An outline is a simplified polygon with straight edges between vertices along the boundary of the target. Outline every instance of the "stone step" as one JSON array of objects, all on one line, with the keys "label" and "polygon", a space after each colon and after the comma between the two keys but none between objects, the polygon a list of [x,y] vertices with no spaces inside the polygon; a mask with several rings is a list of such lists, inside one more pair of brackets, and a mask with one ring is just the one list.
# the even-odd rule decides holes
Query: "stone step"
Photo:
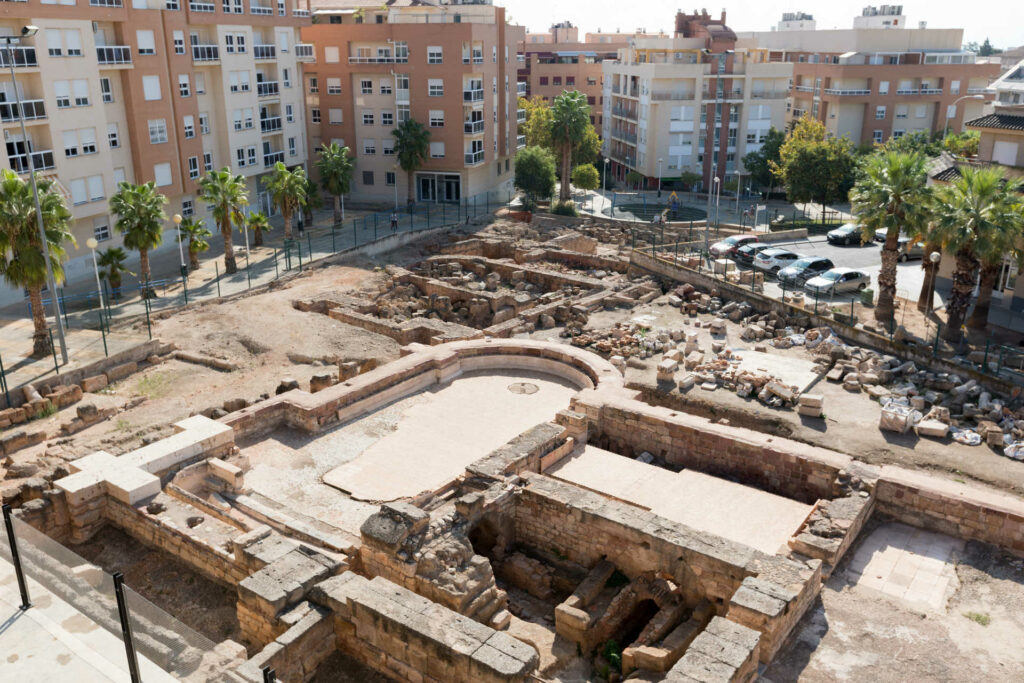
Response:
[{"label": "stone step", "polygon": [[510,625],[512,614],[506,609],[502,609],[493,615],[487,624],[492,628],[499,631],[507,630]]},{"label": "stone step", "polygon": [[359,541],[344,531],[321,521],[305,515],[257,493],[242,495],[233,498],[226,496],[238,510],[279,531],[296,539],[330,550],[352,556],[358,546]]}]

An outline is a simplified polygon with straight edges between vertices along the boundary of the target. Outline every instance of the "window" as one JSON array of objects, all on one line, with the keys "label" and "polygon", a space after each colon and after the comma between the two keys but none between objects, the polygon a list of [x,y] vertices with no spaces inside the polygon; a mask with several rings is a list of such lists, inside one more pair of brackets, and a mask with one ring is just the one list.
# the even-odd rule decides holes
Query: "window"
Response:
[{"label": "window", "polygon": [[185,48],[184,35],[183,31],[174,30],[173,33],[173,45],[175,54],[181,55],[185,54]]},{"label": "window", "polygon": [[87,106],[90,104],[88,90],[88,81],[84,79],[77,79],[72,82],[72,87],[74,98],[74,102],[75,106]]},{"label": "window", "polygon": [[362,184],[365,185],[370,186],[374,185],[374,173],[371,171],[362,171]]},{"label": "window", "polygon": [[381,111],[381,122],[382,126],[394,126],[394,113],[390,111]]},{"label": "window", "polygon": [[191,115],[185,115],[183,118],[183,122],[184,138],[190,139],[195,137],[195,130],[194,117]]},{"label": "window", "polygon": [[882,144],[883,140],[883,136],[884,134],[882,130],[873,130],[873,142],[876,144]]},{"label": "window", "polygon": [[289,137],[287,140],[288,152],[290,156],[296,156],[297,152],[296,137]]},{"label": "window", "polygon": [[915,109],[915,118],[925,118],[927,115],[927,105],[917,105]]},{"label": "window", "polygon": [[431,158],[445,158],[445,142],[430,142],[430,154]]},{"label": "window", "polygon": [[397,121],[400,123],[410,120],[411,116],[411,112],[410,108],[408,104],[404,105],[397,105]]},{"label": "window", "polygon": [[170,163],[163,163],[154,165],[154,177],[156,186],[160,187],[170,185],[172,184],[172,175]]},{"label": "window", "polygon": [[895,113],[895,119],[906,119],[908,116],[908,105],[902,104],[896,106]]},{"label": "window", "polygon": [[148,76],[143,76],[144,99],[147,101],[156,101],[162,99],[159,76],[150,75]]},{"label": "window", "polygon": [[82,57],[82,49],[80,33],[77,29],[64,30],[64,38],[68,56],[73,56]]},{"label": "window", "polygon": [[235,33],[235,48],[237,53],[247,53],[246,41],[246,37],[244,33]]},{"label": "window", "polygon": [[365,125],[370,126],[374,125],[374,112],[364,111],[362,114],[362,124]]},{"label": "window", "polygon": [[61,31],[58,29],[46,29],[46,38],[48,53],[49,57],[59,57],[63,55],[63,47]]},{"label": "window", "polygon": [[903,137],[905,133],[905,131],[901,129],[894,129],[892,135],[893,140],[897,140]]},{"label": "window", "polygon": [[382,154],[386,156],[391,156],[395,154],[395,139],[382,139]]},{"label": "window", "polygon": [[64,143],[65,156],[70,158],[79,156],[79,145],[77,131],[71,130],[69,131],[64,131],[62,135]]},{"label": "window", "polygon": [[55,81],[54,83],[57,105],[58,108],[66,108],[71,106],[70,99],[70,81]]},{"label": "window", "polygon": [[757,132],[748,132],[746,135],[746,144],[756,144],[757,140]]},{"label": "window", "polygon": [[560,76],[553,76],[552,79],[552,85],[553,85],[557,86],[562,84],[562,77]]},{"label": "window", "polygon": [[246,150],[246,156],[248,165],[256,165],[256,146],[249,146]]},{"label": "window", "polygon": [[395,171],[385,171],[385,184],[390,187],[396,185],[396,179],[397,177]]},{"label": "window", "polygon": [[[319,93],[318,81],[318,77],[309,77],[309,93]],[[340,89],[340,83],[339,86]]]},{"label": "window", "polygon": [[290,69],[284,68],[282,71],[282,83],[283,87],[287,88],[291,88],[292,84],[290,74]]},{"label": "window", "polygon": [[191,91],[189,77],[187,74],[179,74],[178,79],[179,89],[179,93],[182,98],[191,96]]},{"label": "window", "polygon": [[245,148],[236,148],[236,162],[237,166],[242,167],[246,167]]},{"label": "window", "polygon": [[876,108],[875,117],[878,121],[886,118],[886,105],[877,105]]},{"label": "window", "polygon": [[321,110],[318,108],[311,108],[311,119],[312,123],[321,123]]},{"label": "window", "polygon": [[233,112],[233,122],[234,130],[239,131],[243,130],[244,125],[243,122],[243,115],[241,109],[234,109]]},{"label": "window", "polygon": [[181,215],[184,217],[188,217],[194,215],[194,202],[192,198],[186,198],[182,200],[181,209]]},{"label": "window", "polygon": [[373,94],[373,85],[371,80],[364,79],[360,81],[361,94]]},{"label": "window", "polygon": [[327,78],[327,95],[338,95],[342,94],[341,79],[339,78]]},{"label": "window", "polygon": [[879,84],[878,93],[882,95],[888,94],[889,90],[889,81],[881,81]]},{"label": "window", "polygon": [[198,72],[194,73],[195,83],[195,91],[197,95],[206,93],[205,82],[205,73]]},{"label": "window", "polygon": [[94,219],[93,236],[98,242],[108,241],[111,237],[109,225],[109,221],[107,217],[98,217]]},{"label": "window", "polygon": [[126,182],[126,175],[124,167],[118,167],[113,170],[113,178],[115,187],[119,187],[121,183]]},{"label": "window", "polygon": [[225,36],[225,53],[235,53],[234,38],[234,34],[228,32]]},{"label": "window", "polygon": [[137,30],[136,35],[139,55],[156,55],[154,32],[151,30]]},{"label": "window", "polygon": [[101,94],[101,98],[104,103],[110,103],[114,102],[112,90],[112,85],[110,79],[107,77],[101,77],[100,80]]},{"label": "window", "polygon": [[549,84],[549,78],[546,76],[543,76],[539,77],[539,85],[544,86],[550,85]]},{"label": "window", "polygon": [[205,172],[211,172],[213,169],[213,158],[211,152],[203,152],[203,167]]},{"label": "window", "polygon": [[340,61],[339,54],[339,48],[335,46],[327,46],[324,48],[325,62],[328,63],[337,63]]},{"label": "window", "polygon": [[294,107],[290,103],[285,106],[285,119],[288,124],[294,122]]},{"label": "window", "polygon": [[391,95],[393,91],[392,85],[391,81],[387,80],[381,80],[380,85],[380,95]]},{"label": "window", "polygon": [[363,144],[363,153],[367,155],[376,155],[376,140],[372,139],[364,139]]},{"label": "window", "polygon": [[961,82],[959,80],[951,81],[950,89],[950,93],[954,95],[959,95],[961,86]]},{"label": "window", "polygon": [[88,192],[87,183],[85,178],[77,178],[70,181],[70,188],[72,204],[77,205],[86,203],[88,200]]},{"label": "window", "polygon": [[440,97],[444,95],[444,84],[442,79],[428,79],[428,95],[432,97]]},{"label": "window", "polygon": [[200,173],[199,168],[199,162],[198,157],[194,156],[190,156],[187,161],[188,167],[188,175],[190,179],[195,179],[199,178]]},{"label": "window", "polygon": [[200,131],[202,135],[207,135],[210,133],[209,118],[208,113],[204,112],[200,112],[199,119]]},{"label": "window", "polygon": [[168,140],[165,119],[148,120],[149,135],[151,144],[157,144],[166,143]]},{"label": "window", "polygon": [[117,123],[108,123],[108,144],[112,149],[120,147],[119,135],[119,131]]},{"label": "window", "polygon": [[428,64],[443,64],[443,48],[439,46],[428,46],[427,50]]},{"label": "window", "polygon": [[330,108],[329,111],[329,124],[340,124],[343,122],[342,111],[340,108]]},{"label": "window", "polygon": [[429,127],[443,127],[445,122],[445,114],[443,110],[431,110],[429,113]]},{"label": "window", "polygon": [[574,86],[575,84],[575,77],[573,76],[566,76],[565,82],[567,86]]}]

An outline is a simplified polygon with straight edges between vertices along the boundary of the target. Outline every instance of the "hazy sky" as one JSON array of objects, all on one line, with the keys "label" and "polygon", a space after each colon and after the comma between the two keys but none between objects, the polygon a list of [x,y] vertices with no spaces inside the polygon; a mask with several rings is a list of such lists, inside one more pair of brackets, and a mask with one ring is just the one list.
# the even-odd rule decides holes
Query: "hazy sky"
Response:
[{"label": "hazy sky", "polygon": [[[531,31],[545,31],[552,23],[567,20],[580,27],[582,33],[599,29],[632,31],[638,28],[671,32],[677,8],[690,12],[703,7],[716,17],[725,7],[729,26],[738,31],[767,30],[778,22],[783,12],[803,11],[814,15],[818,28],[851,28],[853,17],[859,15],[863,6],[883,4],[875,0],[834,0],[827,2],[816,0],[777,3],[763,0],[732,0],[724,4],[676,0],[495,0],[495,4],[506,6],[514,23],[525,25]],[[1020,12],[1019,0],[931,0],[902,5],[910,26],[916,27],[919,21],[927,21],[929,28],[964,28],[964,42],[975,41],[981,42],[988,36],[995,47],[1005,48],[1024,44],[1024,24],[1010,16]]]}]

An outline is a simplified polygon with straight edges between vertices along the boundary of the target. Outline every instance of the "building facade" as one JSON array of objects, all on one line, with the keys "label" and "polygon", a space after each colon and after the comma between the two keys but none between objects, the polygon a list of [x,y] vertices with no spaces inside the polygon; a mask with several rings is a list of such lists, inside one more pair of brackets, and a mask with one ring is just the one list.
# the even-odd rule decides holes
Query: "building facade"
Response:
[{"label": "building facade", "polygon": [[785,121],[785,103],[792,65],[768,62],[765,52],[745,46],[725,23],[725,12],[720,19],[713,19],[706,13],[677,16],[675,38],[637,40],[619,51],[617,60],[603,62],[604,80],[603,147],[615,178],[622,181],[631,170],[643,175],[648,186],[655,187],[659,178],[677,179],[685,172],[698,174],[702,187],[709,187],[715,177],[724,183],[742,174],[742,156],[761,147],[771,126],[781,130]]},{"label": "building facade", "polygon": [[[456,202],[484,192],[511,190],[516,150],[525,143],[518,137],[518,94],[516,47],[524,40],[524,28],[506,24],[505,10],[487,3],[469,4],[366,6],[324,2],[314,8],[318,23],[302,30],[303,39],[314,46],[316,64],[306,69],[304,86],[311,158],[322,145],[333,142],[349,148],[357,163],[351,190],[354,200],[405,205],[407,196],[418,202]],[[409,117],[423,124],[430,133],[430,156],[411,180],[398,166],[392,130]]]}]

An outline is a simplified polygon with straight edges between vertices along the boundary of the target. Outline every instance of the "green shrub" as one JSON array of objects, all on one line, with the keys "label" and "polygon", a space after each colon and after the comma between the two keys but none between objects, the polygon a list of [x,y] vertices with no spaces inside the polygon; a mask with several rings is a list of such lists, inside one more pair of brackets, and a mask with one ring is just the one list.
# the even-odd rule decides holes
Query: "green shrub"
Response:
[{"label": "green shrub", "polygon": [[577,217],[578,215],[574,202],[570,200],[568,201],[556,203],[551,210],[552,213],[556,215]]}]

